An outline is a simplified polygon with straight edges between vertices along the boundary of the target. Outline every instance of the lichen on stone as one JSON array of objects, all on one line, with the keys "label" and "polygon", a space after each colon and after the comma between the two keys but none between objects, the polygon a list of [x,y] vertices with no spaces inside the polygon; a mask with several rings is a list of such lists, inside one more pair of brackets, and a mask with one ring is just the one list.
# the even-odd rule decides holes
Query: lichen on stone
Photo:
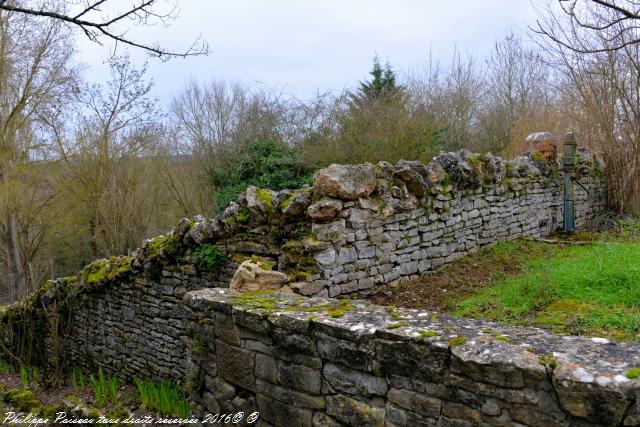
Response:
[{"label": "lichen on stone", "polygon": [[245,223],[249,222],[249,221],[251,214],[250,210],[247,208],[241,208],[239,212],[236,216],[235,218],[236,222],[241,223]]},{"label": "lichen on stone", "polygon": [[354,308],[354,305],[350,301],[346,300],[341,300],[338,305],[331,308],[327,311],[327,315],[332,318],[339,318],[344,316],[348,312]]},{"label": "lichen on stone", "polygon": [[396,322],[389,324],[390,325],[386,327],[389,329],[397,329],[408,326],[409,325],[408,322],[404,321],[400,321],[402,322]]}]

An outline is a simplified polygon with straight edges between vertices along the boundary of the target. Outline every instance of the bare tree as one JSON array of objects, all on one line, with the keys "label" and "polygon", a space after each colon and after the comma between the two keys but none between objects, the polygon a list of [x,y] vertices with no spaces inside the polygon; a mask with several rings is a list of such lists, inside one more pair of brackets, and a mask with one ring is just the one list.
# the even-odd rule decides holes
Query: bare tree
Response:
[{"label": "bare tree", "polygon": [[0,10],[46,18],[65,23],[80,29],[89,40],[101,44],[105,38],[115,42],[114,56],[119,43],[141,49],[151,55],[163,59],[200,55],[208,53],[208,45],[198,37],[188,48],[182,51],[172,51],[162,47],[157,43],[146,43],[137,41],[127,35],[127,29],[123,27],[123,23],[134,23],[134,25],[152,25],[159,24],[167,26],[177,17],[176,6],[163,9],[160,5],[162,0],[137,0],[125,8],[119,8],[116,0],[68,0],[40,1],[0,0]]},{"label": "bare tree", "polygon": [[[90,256],[93,260],[99,256],[125,253],[137,246],[153,223],[152,218],[157,207],[157,198],[160,191],[157,168],[151,165],[157,153],[155,148],[162,130],[159,123],[159,113],[153,100],[148,97],[152,85],[144,78],[144,70],[135,69],[125,57],[111,59],[111,78],[104,86],[96,85],[76,90],[78,120],[70,135],[65,136],[60,130],[56,133],[60,157],[64,163],[65,172],[61,183],[72,209],[76,212],[76,221],[82,221],[86,228]],[[57,129],[62,127],[58,122]]]},{"label": "bare tree", "polygon": [[52,21],[43,24],[28,16],[0,10],[0,242],[3,250],[2,259],[12,297],[18,297],[37,282],[38,276],[34,261],[41,247],[48,225],[40,214],[51,202],[51,188],[41,170],[40,162],[46,158],[48,144],[42,120],[58,115],[61,105],[65,105],[70,86],[74,79],[74,73],[68,63],[73,48],[67,32],[61,23]]},{"label": "bare tree", "polygon": [[[540,18],[534,31],[573,51],[581,53],[595,53],[621,49],[627,46],[640,43],[640,35],[638,31],[640,22],[640,2],[636,0],[557,0],[553,0],[538,9]],[[596,39],[602,39],[602,44],[592,44]]]},{"label": "bare tree", "polygon": [[480,64],[470,55],[462,55],[456,48],[449,64],[443,67],[439,61],[430,56],[425,66],[409,74],[407,80],[408,95],[413,111],[420,111],[420,115],[439,128],[438,133],[439,148],[448,150],[462,148],[471,148],[475,143],[475,136],[482,97],[485,95],[484,80]]},{"label": "bare tree", "polygon": [[305,103],[289,97],[277,88],[266,88],[261,86],[249,87],[223,81],[212,81],[205,83],[190,81],[172,101],[171,112],[177,140],[174,145],[180,155],[190,154],[202,173],[202,182],[206,182],[214,170],[221,168],[228,168],[233,164],[235,151],[248,141],[272,139],[295,145],[320,125],[319,121],[325,111],[321,96],[315,99],[316,103]]},{"label": "bare tree", "polygon": [[456,49],[454,53],[448,74],[446,78],[445,96],[448,101],[446,105],[447,131],[445,144],[448,149],[469,148],[473,145],[473,130],[477,124],[477,115],[484,92],[483,86],[482,70],[473,57],[468,53],[464,58]]},{"label": "bare tree", "polygon": [[486,59],[486,82],[482,109],[478,119],[478,137],[481,148],[504,154],[515,154],[528,134],[541,128],[553,129],[547,114],[554,104],[553,91],[549,84],[550,68],[545,66],[538,52],[532,49],[527,49],[520,38],[511,32],[502,40],[496,43],[493,53]]},{"label": "bare tree", "polygon": [[[571,112],[574,122],[582,131],[581,138],[587,141],[598,150],[605,164],[608,203],[619,213],[639,215],[640,211],[640,79],[640,44],[636,41],[637,27],[633,20],[617,19],[613,21],[607,16],[595,16],[594,30],[587,33],[575,31],[577,25],[549,18],[547,22],[553,23],[548,33],[569,37],[564,41],[559,41],[554,37],[540,38],[540,44],[546,51],[549,61],[562,75],[564,84],[558,86],[563,92],[563,97],[575,103]],[[637,2],[624,2],[628,5]],[[624,3],[616,2],[618,6]]]}]

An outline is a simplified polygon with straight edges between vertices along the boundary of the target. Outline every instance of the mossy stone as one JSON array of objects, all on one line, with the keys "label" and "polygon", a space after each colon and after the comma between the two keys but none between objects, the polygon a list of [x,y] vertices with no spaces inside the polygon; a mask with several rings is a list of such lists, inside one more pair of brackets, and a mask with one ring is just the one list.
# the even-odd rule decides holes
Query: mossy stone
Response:
[{"label": "mossy stone", "polygon": [[468,339],[466,336],[458,336],[451,338],[448,342],[449,346],[451,347],[455,347],[460,346],[466,343]]},{"label": "mossy stone", "polygon": [[631,368],[626,374],[627,378],[632,379],[640,378],[640,368]]},{"label": "mossy stone", "polygon": [[34,408],[40,406],[40,402],[30,390],[18,389],[11,389],[6,392],[5,401],[13,405],[18,410],[27,412]]}]

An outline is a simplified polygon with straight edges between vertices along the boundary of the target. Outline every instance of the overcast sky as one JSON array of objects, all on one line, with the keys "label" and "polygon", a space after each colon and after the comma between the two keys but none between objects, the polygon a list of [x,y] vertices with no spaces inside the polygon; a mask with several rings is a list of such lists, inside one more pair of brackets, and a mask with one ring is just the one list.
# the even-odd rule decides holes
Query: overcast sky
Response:
[{"label": "overcast sky", "polygon": [[[168,29],[160,26],[132,30],[130,35],[138,41],[150,43],[157,41],[164,47],[178,50],[187,47],[199,35],[209,43],[211,52],[208,56],[172,60],[166,63],[151,58],[148,75],[155,81],[155,94],[165,106],[176,92],[190,79],[224,79],[250,84],[258,82],[270,86],[279,85],[294,96],[305,99],[318,91],[337,91],[351,87],[367,77],[375,52],[384,60],[388,60],[399,74],[424,64],[431,49],[435,56],[447,59],[455,47],[481,57],[491,51],[496,40],[511,31],[523,30],[535,23],[536,14],[529,0],[396,0],[392,1],[366,0],[181,0],[179,18]],[[87,77],[96,82],[106,78],[105,60],[109,50],[80,38],[80,59],[90,68]],[[130,55],[135,63],[141,64],[146,58],[141,51],[131,51]]]}]

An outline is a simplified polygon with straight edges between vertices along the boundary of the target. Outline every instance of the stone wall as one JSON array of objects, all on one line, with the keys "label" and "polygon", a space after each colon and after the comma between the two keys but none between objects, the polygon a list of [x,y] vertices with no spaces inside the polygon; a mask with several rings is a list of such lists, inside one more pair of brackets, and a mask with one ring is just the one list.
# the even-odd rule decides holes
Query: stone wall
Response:
[{"label": "stone wall", "polygon": [[[319,278],[299,289],[307,295],[334,296],[360,291],[374,292],[378,286],[403,277],[422,273],[462,257],[485,245],[526,236],[533,237],[546,236],[562,227],[563,189],[557,180],[544,183],[539,180],[532,182],[528,179],[514,179],[508,184],[494,184],[467,191],[452,192],[451,186],[442,186],[442,191],[422,204],[410,203],[411,209],[387,213],[384,200],[366,199],[344,202],[335,219],[328,222],[313,222],[312,227],[318,252],[314,252],[313,256],[322,268]],[[600,199],[592,200],[584,189],[578,187],[576,194],[576,221],[579,226],[594,215]],[[583,179],[583,185],[594,194],[599,190],[598,183],[591,179]]]},{"label": "stone wall", "polygon": [[[188,242],[214,242],[236,259],[242,260],[254,256],[267,260],[290,277],[290,287],[303,295],[335,297],[341,294],[374,292],[382,285],[403,277],[420,274],[468,254],[485,245],[526,236],[537,237],[546,236],[562,227],[563,197],[562,177],[556,161],[547,161],[533,154],[506,161],[490,154],[480,155],[462,150],[454,153],[443,153],[426,164],[413,161],[401,161],[394,165],[387,162],[357,165],[332,165],[315,173],[313,188],[277,191],[250,187],[217,218],[201,221],[184,235]],[[599,170],[589,153],[583,152],[580,158],[575,189],[576,225],[581,226],[604,206],[604,198]]]},{"label": "stone wall", "polygon": [[[99,367],[125,378],[168,378],[186,385],[204,410],[257,407],[272,425],[289,425],[288,418],[310,425],[351,425],[368,416],[373,425],[383,418],[393,425],[433,425],[429,419],[482,419],[487,425],[515,425],[532,410],[555,395],[543,380],[536,386],[528,378],[525,385],[495,384],[493,377],[540,375],[539,365],[522,367],[520,360],[493,356],[489,378],[481,381],[482,362],[465,362],[463,368],[480,372],[462,374],[456,370],[456,349],[449,348],[448,337],[478,323],[448,320],[442,324],[423,313],[419,340],[398,333],[407,331],[399,317],[384,318],[385,309],[322,298],[346,293],[375,291],[382,284],[434,268],[490,243],[525,236],[546,236],[561,224],[562,199],[558,164],[526,156],[507,162],[490,155],[482,156],[463,151],[443,154],[426,165],[414,161],[346,166],[333,165],[316,173],[313,187],[279,192],[250,187],[217,218],[184,219],[167,234],[147,241],[130,257],[114,257],[93,262],[77,275],[48,282],[29,298],[0,312],[4,356],[17,362],[41,367],[45,374],[55,375],[78,365],[94,371]],[[239,264],[249,259],[282,273],[293,291],[317,297],[308,304],[306,296],[288,294],[299,305],[279,314],[273,310],[282,302],[270,295],[242,294],[230,297],[200,288],[227,287]],[[601,183],[595,164],[583,155],[576,177],[589,192],[576,188],[576,218],[580,225],[603,206]],[[628,383],[611,372],[627,369],[624,364],[600,378],[595,394],[606,400],[602,410],[624,412],[620,393],[606,384]],[[592,417],[573,401],[559,409],[550,403],[555,421]],[[550,351],[560,351],[561,339],[550,336],[536,350],[536,359]],[[354,306],[362,316],[355,324],[340,323],[351,318]],[[321,301],[329,311],[324,315],[321,308],[303,306]],[[433,362],[441,363],[442,372],[429,374]],[[476,402],[495,401],[493,411]],[[415,375],[426,375],[427,381],[413,384]],[[482,343],[476,329],[470,342]],[[454,382],[436,386],[442,377]],[[517,334],[543,334],[531,329]],[[584,363],[572,355],[567,361]],[[428,393],[422,401],[416,393]],[[247,308],[263,310],[256,315]],[[457,409],[466,415],[452,415]],[[389,320],[389,328],[379,326]]]},{"label": "stone wall", "polygon": [[2,314],[1,328],[4,358],[18,363],[41,368],[45,377],[52,378],[74,367],[84,368],[88,372],[96,372],[100,367],[130,381],[135,378],[170,379],[180,384],[185,376],[186,357],[182,301],[186,291],[204,288],[210,279],[191,265],[165,265],[158,274],[147,272],[134,272],[128,269],[112,275],[121,262],[131,262],[125,256],[105,262],[100,273],[109,276],[97,281],[91,280],[91,266],[78,276],[49,282],[27,300],[10,306]]},{"label": "stone wall", "polygon": [[207,289],[188,293],[184,300],[190,311],[186,319],[188,333],[188,373],[193,395],[207,412],[218,413],[259,411],[263,426],[492,426],[640,426],[640,379],[629,379],[631,369],[640,366],[640,347],[636,344],[612,342],[605,339],[557,335],[539,329],[511,327],[486,322],[447,317],[434,312],[378,307],[364,302],[272,294],[240,294],[221,289]]}]

